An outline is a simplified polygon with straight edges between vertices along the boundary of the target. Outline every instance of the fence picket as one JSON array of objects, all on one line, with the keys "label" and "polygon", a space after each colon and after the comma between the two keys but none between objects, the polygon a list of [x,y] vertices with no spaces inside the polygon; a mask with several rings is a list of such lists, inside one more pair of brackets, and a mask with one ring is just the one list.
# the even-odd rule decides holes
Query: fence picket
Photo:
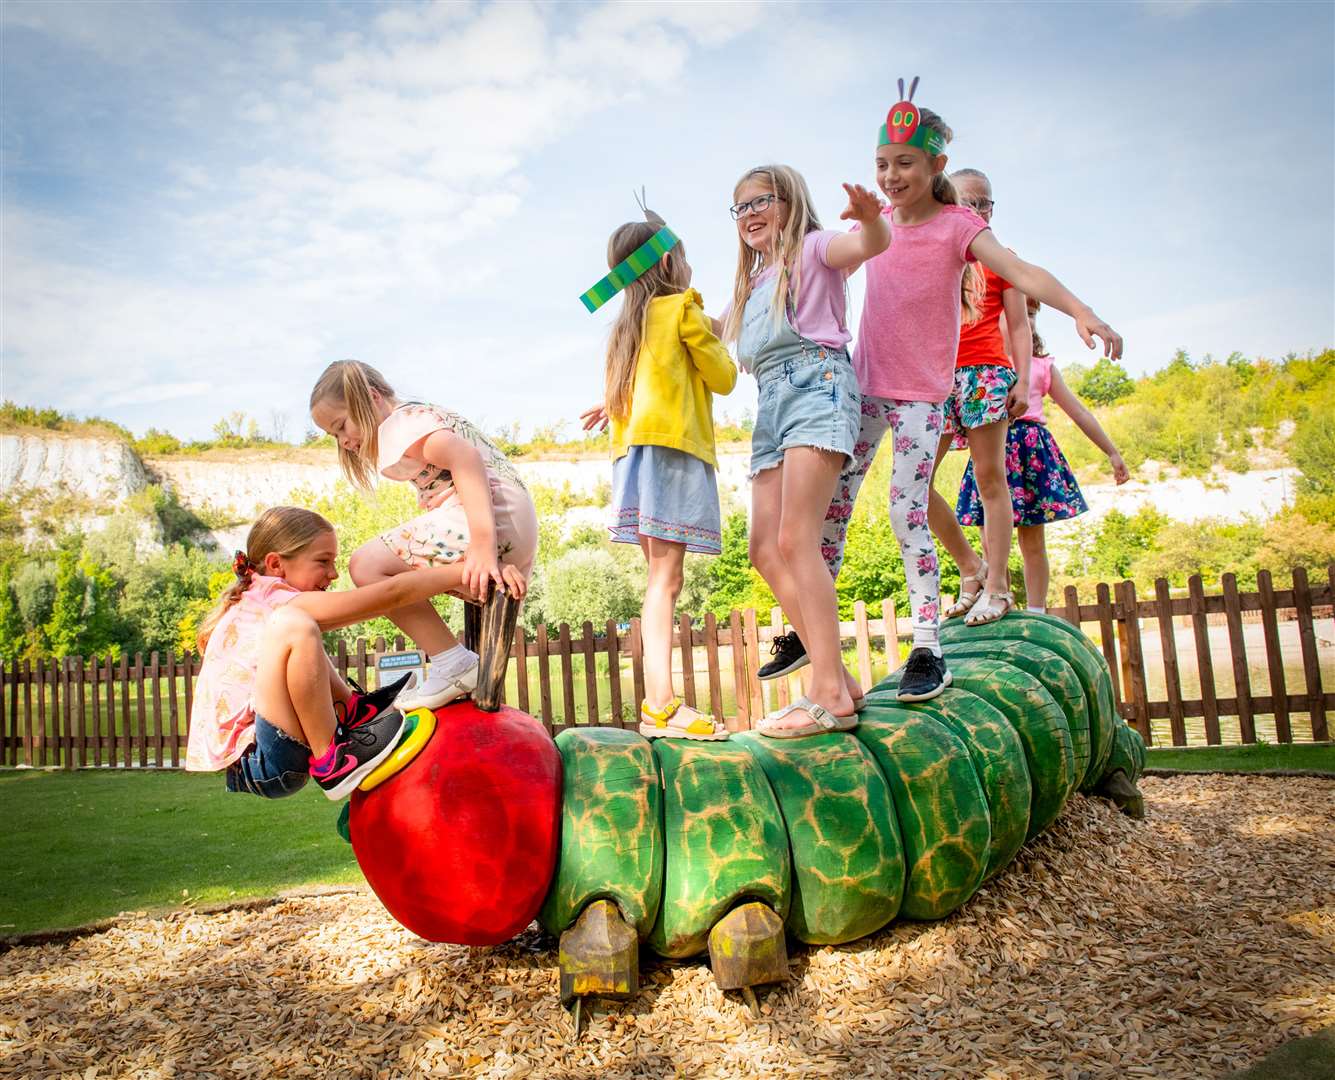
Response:
[{"label": "fence picket", "polygon": [[[522,625],[516,625],[513,644],[513,652],[515,663],[517,695],[517,704],[520,711],[530,713],[530,695],[528,676],[528,642],[526,633]],[[396,646],[397,651],[403,651],[401,647]]]},{"label": "fence picket", "polygon": [[1097,618],[1100,629],[1101,648],[1109,669],[1114,697],[1115,708],[1120,712],[1123,704],[1123,695],[1117,644],[1118,639],[1113,627],[1114,612],[1108,585],[1104,583],[1098,583],[1096,591],[1097,605]]},{"label": "fence picket", "polygon": [[193,687],[194,677],[196,673],[194,652],[188,651],[184,654],[184,665],[185,669],[184,676],[185,685],[184,700],[184,725],[185,729],[184,736],[188,753],[189,730],[193,704]]},{"label": "fence picket", "polygon": [[864,600],[855,600],[854,611],[855,635],[859,682],[865,692],[871,688],[873,679],[870,644],[870,635],[866,604]]},{"label": "fence picket", "polygon": [[89,741],[87,733],[84,682],[85,661],[81,656],[74,659],[72,675],[74,686],[73,694],[75,719],[74,729],[78,768],[86,767],[88,760]]},{"label": "fence picket", "polygon": [[19,659],[15,657],[10,661],[11,667],[6,679],[8,696],[2,699],[6,720],[6,740],[4,749],[3,764],[9,767],[18,763],[20,740],[19,711],[20,692],[19,671]]},{"label": "fence picket", "polygon": [[35,764],[33,697],[33,671],[31,661],[25,658],[22,667],[24,682],[24,728],[23,751],[24,765],[31,766]]},{"label": "fence picket", "polygon": [[633,685],[635,698],[632,711],[634,715],[638,716],[645,694],[643,668],[643,644],[641,622],[640,617],[632,617],[631,622],[631,652]]},{"label": "fence picket", "polygon": [[53,662],[53,676],[59,689],[60,705],[59,715],[60,721],[59,759],[64,768],[72,770],[75,766],[73,725],[71,708],[70,675],[71,658],[67,656]]},{"label": "fence picket", "polygon": [[1249,669],[1246,656],[1246,648],[1241,616],[1241,602],[1237,588],[1236,575],[1230,572],[1222,575],[1221,580],[1229,636],[1241,741],[1245,743],[1255,743],[1256,739]]},{"label": "fence picket", "polygon": [[1201,688],[1203,719],[1207,745],[1218,745],[1221,741],[1218,712],[1217,696],[1214,681],[1213,664],[1202,579],[1199,574],[1193,574],[1188,581],[1189,595],[1192,607],[1192,625],[1196,651],[1198,675]]},{"label": "fence picket", "polygon": [[693,650],[694,638],[690,614],[682,613],[679,619],[679,642],[682,670],[683,696],[687,705],[693,708],[697,707],[697,695],[696,691]]},{"label": "fence picket", "polygon": [[716,618],[712,612],[706,612],[703,633],[710,701],[710,710],[716,721],[724,720],[723,699],[719,655],[719,647]]},{"label": "fence picket", "polygon": [[748,679],[747,687],[750,703],[750,727],[754,729],[765,712],[762,686],[758,678],[759,660],[759,632],[755,609],[747,608],[743,615],[745,641],[744,646]]},{"label": "fence picket", "polygon": [[101,661],[96,657],[92,657],[91,674],[92,730],[92,739],[93,761],[94,765],[100,767],[101,763]]},{"label": "fence picket", "polygon": [[734,722],[729,724],[729,731],[748,730],[751,726],[750,697],[742,614],[735,608],[729,613],[730,645],[734,683],[734,693],[736,705]]},{"label": "fence picket", "polygon": [[[775,708],[782,708],[790,704],[789,681],[790,676],[785,676],[772,680],[771,685],[775,686]],[[776,606],[771,609],[771,626],[775,640],[785,633],[785,624],[781,608]]]},{"label": "fence picket", "polygon": [[34,664],[37,677],[36,698],[36,710],[33,716],[34,726],[34,764],[38,767],[44,767],[47,763],[47,739],[48,713],[46,707],[47,685],[46,664],[45,660],[37,660]]},{"label": "fence picket", "polygon": [[1063,617],[1079,630],[1081,623],[1078,591],[1074,585],[1067,585],[1064,591],[1065,599],[1065,610]]},{"label": "fence picket", "polygon": [[1276,613],[1276,598],[1274,593],[1271,574],[1268,570],[1259,570],[1258,575],[1258,588],[1273,710],[1277,742],[1288,743],[1292,741],[1285,673],[1282,659]]},{"label": "fence picket", "polygon": [[1313,617],[1311,591],[1306,571],[1301,566],[1293,570],[1293,586],[1309,713],[1313,741],[1324,741],[1328,739],[1328,733],[1323,690]]},{"label": "fence picket", "polygon": [[554,730],[548,635],[546,625],[539,625],[535,641],[538,660],[539,688],[543,724],[550,730]]},{"label": "fence picket", "polygon": [[616,726],[629,726],[623,710],[620,664],[620,639],[616,621],[610,618],[606,621],[605,632],[605,648],[608,661],[609,696],[610,722]]},{"label": "fence picket", "polygon": [[1120,583],[1123,613],[1122,624],[1125,628],[1127,654],[1131,672],[1129,686],[1136,713],[1135,724],[1147,746],[1152,745],[1152,737],[1139,622],[1139,611],[1134,582],[1127,580]]},{"label": "fence picket", "polygon": [[123,752],[122,757],[124,766],[128,768],[133,764],[132,724],[131,720],[130,697],[129,661],[127,655],[122,653],[119,663],[119,678],[121,689],[120,723]]},{"label": "fence picket", "polygon": [[578,723],[574,699],[572,649],[570,628],[568,623],[562,622],[559,627],[558,639],[561,670],[563,705],[563,726],[572,726]]},{"label": "fence picket", "polygon": [[1169,714],[1172,745],[1184,747],[1187,743],[1177,651],[1170,600],[1169,585],[1165,578],[1160,577],[1155,580],[1155,590],[1162,657],[1169,708]]},{"label": "fence picket", "polygon": [[104,662],[104,678],[106,706],[107,756],[107,765],[114,767],[118,764],[119,758],[117,751],[115,712],[115,683],[112,659],[109,655]]},{"label": "fence picket", "polygon": [[582,652],[584,660],[584,668],[586,695],[587,723],[597,725],[603,722],[600,714],[597,687],[597,676],[592,623],[586,619],[582,625]]},{"label": "fence picket", "polygon": [[176,691],[176,660],[174,648],[167,653],[167,668],[168,720],[170,732],[169,747],[172,767],[180,767],[180,749],[179,712]]}]

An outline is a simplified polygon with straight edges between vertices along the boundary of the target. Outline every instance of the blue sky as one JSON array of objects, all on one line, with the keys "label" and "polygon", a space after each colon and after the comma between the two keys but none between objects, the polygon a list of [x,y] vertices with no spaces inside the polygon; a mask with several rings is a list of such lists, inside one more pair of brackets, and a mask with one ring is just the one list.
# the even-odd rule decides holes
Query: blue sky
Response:
[{"label": "blue sky", "polygon": [[[600,394],[603,342],[617,302],[589,317],[577,297],[602,274],[608,233],[636,213],[631,191],[640,186],[685,241],[707,309],[717,313],[730,291],[737,243],[727,209],[736,177],[755,164],[780,160],[805,173],[827,227],[839,227],[843,180],[872,184],[873,142],[900,75],[923,77],[916,99],[942,113],[957,133],[950,159],[993,176],[998,238],[1053,271],[1125,336],[1132,373],[1160,367],[1174,352],[1279,356],[1335,344],[1335,7],[1327,3],[743,4],[526,5],[28,3],[10,0],[1,9],[3,92],[3,228],[0,347],[3,397],[200,438],[235,409],[300,436],[310,384],[329,360],[353,356],[377,365],[403,393],[449,405],[490,428],[570,421]],[[1041,326],[1059,362],[1088,358],[1067,319],[1047,312]],[[718,410],[735,416],[754,406],[754,384],[746,378]]]}]

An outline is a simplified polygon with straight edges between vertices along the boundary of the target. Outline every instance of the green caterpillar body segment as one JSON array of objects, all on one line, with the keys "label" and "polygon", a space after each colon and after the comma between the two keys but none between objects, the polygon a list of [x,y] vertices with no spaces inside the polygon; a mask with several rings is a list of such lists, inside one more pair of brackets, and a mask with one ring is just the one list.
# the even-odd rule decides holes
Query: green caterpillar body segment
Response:
[{"label": "green caterpillar body segment", "polygon": [[1142,737],[1137,730],[1124,723],[1116,728],[1112,752],[1109,758],[1107,772],[1122,770],[1133,783],[1143,772],[1146,761],[1146,748]]},{"label": "green caterpillar body segment", "polygon": [[950,620],[941,629],[942,646],[986,640],[999,640],[1008,643],[1026,641],[1055,652],[1071,665],[1084,688],[1090,724],[1090,763],[1080,790],[1092,791],[1105,771],[1115,728],[1121,721],[1115,710],[1110,673],[1105,660],[1085,635],[1063,620],[1035,613],[1015,611],[996,622],[975,627],[966,627],[961,620]]},{"label": "green caterpillar body segment", "polygon": [[869,701],[854,735],[871,750],[890,787],[900,827],[906,862],[906,882],[901,914],[914,919],[940,919],[966,901],[979,886],[986,872],[992,831],[986,797],[967,748],[958,737],[927,714],[904,709],[893,703]]},{"label": "green caterpillar body segment", "polygon": [[652,746],[663,780],[663,815],[666,863],[659,914],[648,941],[661,956],[686,957],[703,951],[713,924],[744,898],[761,900],[784,918],[789,910],[791,866],[788,841],[777,800],[758,762],[741,742],[702,742],[658,738]]},{"label": "green caterpillar body segment", "polygon": [[[1070,733],[1062,710],[1038,681],[1024,672],[1002,661],[964,658],[948,660],[954,686],[971,692],[993,703],[1005,716],[1015,730],[1023,747],[1032,787],[1029,824],[1026,839],[1032,838],[1048,826],[1057,817],[1074,787],[1074,758]],[[881,686],[898,685],[898,673],[893,673]],[[878,686],[875,700],[883,700],[883,691]]]},{"label": "green caterpillar body segment", "polygon": [[1008,864],[1025,841],[1030,817],[1031,782],[1022,744],[1017,733],[1003,714],[980,697],[965,690],[951,688],[930,701],[897,703],[902,710],[924,713],[951,730],[967,747],[987,800],[992,834],[984,880],[993,876]]},{"label": "green caterpillar body segment", "polygon": [[568,927],[590,901],[600,898],[612,899],[642,940],[648,935],[657,918],[664,873],[664,847],[661,786],[658,768],[649,743],[635,732],[611,727],[585,727],[565,729],[555,739],[563,764],[562,844],[556,874],[538,918],[548,931],[557,935]]},{"label": "green caterpillar body segment", "polygon": [[983,640],[976,642],[963,639],[943,647],[947,660],[955,658],[984,658],[1001,660],[1024,671],[1038,680],[1063,710],[1066,717],[1072,740],[1075,782],[1077,789],[1083,783],[1090,766],[1090,730],[1089,709],[1083,686],[1071,665],[1059,654],[1047,648],[1024,641]]},{"label": "green caterpillar body segment", "polygon": [[870,752],[858,741],[836,733],[795,740],[775,740],[751,731],[733,737],[755,757],[777,797],[791,848],[793,878],[787,928],[799,940],[814,944],[835,944],[857,939],[885,925],[898,914],[904,889],[905,863],[897,818],[888,785]]}]

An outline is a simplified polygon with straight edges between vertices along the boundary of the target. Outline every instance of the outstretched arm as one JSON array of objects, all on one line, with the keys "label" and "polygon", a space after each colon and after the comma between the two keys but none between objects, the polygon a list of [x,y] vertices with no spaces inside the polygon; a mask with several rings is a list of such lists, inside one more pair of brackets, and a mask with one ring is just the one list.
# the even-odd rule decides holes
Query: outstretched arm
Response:
[{"label": "outstretched arm", "polygon": [[1002,246],[989,229],[980,232],[970,244],[970,250],[976,259],[1010,282],[1023,293],[1065,313],[1074,319],[1078,333],[1089,348],[1095,348],[1094,336],[1103,340],[1104,354],[1118,360],[1122,353],[1122,338],[1047,270],[1026,262]]},{"label": "outstretched arm", "polygon": [[374,584],[336,592],[315,591],[303,592],[289,601],[290,605],[310,615],[325,632],[355,624],[445,592],[459,584],[459,568],[452,565],[423,569],[400,574]]},{"label": "outstretched arm", "polygon": [[1101,450],[1108,456],[1113,471],[1116,484],[1121,485],[1129,479],[1129,471],[1118,450],[1097,419],[1065,382],[1055,366],[1051,370],[1051,380],[1049,395],[1053,402],[1065,412],[1082,432]]},{"label": "outstretched arm", "polygon": [[839,217],[844,220],[855,220],[861,225],[860,229],[834,237],[826,248],[826,262],[830,267],[851,273],[867,260],[885,251],[892,241],[889,220],[881,214],[882,207],[878,197],[860,185],[842,184],[849,200],[847,206]]}]

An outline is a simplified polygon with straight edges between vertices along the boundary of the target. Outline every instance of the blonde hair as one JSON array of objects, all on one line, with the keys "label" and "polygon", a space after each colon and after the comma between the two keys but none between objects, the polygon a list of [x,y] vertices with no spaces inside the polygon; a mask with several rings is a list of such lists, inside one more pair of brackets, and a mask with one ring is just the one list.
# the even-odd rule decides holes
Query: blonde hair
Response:
[{"label": "blonde hair", "polygon": [[[783,319],[790,305],[796,305],[800,292],[802,242],[807,234],[822,228],[807,185],[801,174],[791,167],[777,164],[760,166],[749,170],[738,180],[734,188],[734,199],[748,181],[759,180],[767,184],[773,194],[789,206],[788,220],[779,231],[772,254],[777,267],[775,289],[771,312],[776,322]],[[739,233],[739,254],[731,309],[722,335],[724,340],[736,341],[739,336],[745,306],[750,298],[755,277],[764,269],[765,259],[762,253],[751,248]]]},{"label": "blonde hair", "polygon": [[1043,357],[1048,357],[1045,343],[1036,327],[1036,316],[1041,307],[1041,303],[1033,297],[1026,297],[1027,313],[1030,325],[1034,356]]},{"label": "blonde hair", "polygon": [[369,365],[355,359],[332,362],[320,376],[311,393],[309,406],[312,410],[323,401],[345,406],[350,418],[362,435],[357,451],[349,451],[338,445],[339,464],[349,481],[363,490],[370,490],[375,473],[378,456],[378,429],[380,421],[375,411],[372,392],[391,403],[396,402],[396,395],[382,374]]},{"label": "blonde hair", "polygon": [[[679,242],[666,256],[666,265],[661,259],[623,290],[623,304],[610,333],[606,359],[605,388],[605,407],[610,417],[623,421],[629,418],[636,370],[650,301],[655,298],[683,291],[681,260],[685,258],[684,245]],[[625,223],[615,230],[608,242],[607,259],[609,268],[615,267],[667,224],[659,215],[645,208],[645,221]]]},{"label": "blonde hair", "polygon": [[214,607],[201,623],[197,635],[197,645],[200,655],[204,653],[211,635],[224,614],[238,602],[251,583],[254,573],[262,573],[265,556],[276,553],[287,559],[297,555],[321,535],[335,532],[330,522],[316,512],[296,507],[285,506],[271,508],[263,512],[249,530],[244,558],[245,568],[237,567],[237,579],[224,590]]}]

